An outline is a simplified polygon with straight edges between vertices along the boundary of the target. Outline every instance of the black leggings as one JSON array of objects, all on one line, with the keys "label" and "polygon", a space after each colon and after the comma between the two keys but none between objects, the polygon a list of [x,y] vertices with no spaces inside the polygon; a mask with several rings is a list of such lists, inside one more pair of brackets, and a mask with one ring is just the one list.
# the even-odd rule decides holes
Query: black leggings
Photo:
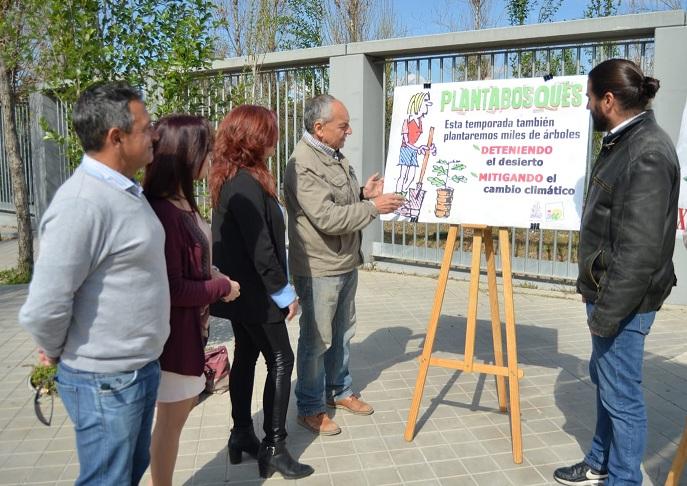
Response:
[{"label": "black leggings", "polygon": [[287,436],[285,424],[290,393],[290,381],[294,363],[294,355],[291,347],[285,322],[262,324],[249,324],[231,321],[235,339],[235,353],[230,375],[230,393],[234,426],[245,427],[252,425],[251,410],[251,400],[253,389],[256,362],[259,354],[262,353],[266,361],[268,373],[263,393],[264,423],[265,441],[268,445],[274,445],[284,440]]}]

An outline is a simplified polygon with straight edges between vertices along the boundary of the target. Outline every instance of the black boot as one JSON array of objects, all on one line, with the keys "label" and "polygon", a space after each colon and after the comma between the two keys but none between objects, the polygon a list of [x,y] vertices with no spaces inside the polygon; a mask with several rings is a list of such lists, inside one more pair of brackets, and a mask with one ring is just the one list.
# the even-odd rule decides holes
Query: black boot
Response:
[{"label": "black boot", "polygon": [[231,464],[239,464],[242,460],[242,452],[245,452],[254,458],[257,458],[260,446],[260,442],[254,432],[252,424],[250,426],[242,427],[233,427],[228,441],[229,459]]},{"label": "black boot", "polygon": [[281,441],[274,445],[268,445],[263,442],[260,446],[260,450],[258,454],[258,459],[259,473],[262,478],[268,478],[272,476],[275,471],[280,472],[285,479],[299,479],[310,475],[315,471],[311,466],[300,463],[293,458],[285,447],[285,441]]}]

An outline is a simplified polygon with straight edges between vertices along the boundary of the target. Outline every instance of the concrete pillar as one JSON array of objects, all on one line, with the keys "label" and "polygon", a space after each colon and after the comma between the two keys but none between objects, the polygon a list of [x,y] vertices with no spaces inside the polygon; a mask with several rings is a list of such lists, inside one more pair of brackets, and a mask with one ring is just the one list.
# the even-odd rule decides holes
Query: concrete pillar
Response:
[{"label": "concrete pillar", "polygon": [[[687,27],[683,26],[657,28],[655,32],[655,52],[654,75],[660,82],[660,88],[653,104],[658,124],[669,134],[673,141],[677,142],[683,112],[687,98],[687,82],[685,78],[687,62],[687,50],[683,48],[687,43]],[[683,244],[682,239],[677,238],[673,260],[678,281],[678,286],[674,288],[667,302],[673,304],[687,305],[687,250]]]},{"label": "concrete pillar", "polygon": [[[384,112],[383,63],[375,64],[373,58],[363,54],[330,57],[330,65],[329,94],[342,101],[348,109],[353,133],[348,138],[342,151],[349,160],[362,184],[375,172],[384,175],[384,132],[383,120]],[[362,253],[366,262],[371,260],[373,242],[379,239],[382,231],[381,221],[376,220],[363,231]]]},{"label": "concrete pillar", "polygon": [[654,75],[660,82],[660,88],[653,103],[653,107],[659,124],[671,137],[676,143],[679,132],[682,115],[687,97],[687,82],[685,68],[687,64],[687,50],[680,47],[687,45],[687,27],[683,26],[673,27],[657,28],[655,35],[655,52]]},{"label": "concrete pillar", "polygon": [[41,119],[55,130],[63,120],[59,120],[61,114],[55,101],[40,93],[31,93],[29,100],[29,104],[31,112],[31,160],[33,172],[35,219],[38,224],[55,193],[64,180],[63,173],[65,172],[63,158],[60,154],[59,146],[53,141],[44,140],[45,133],[41,125]]}]

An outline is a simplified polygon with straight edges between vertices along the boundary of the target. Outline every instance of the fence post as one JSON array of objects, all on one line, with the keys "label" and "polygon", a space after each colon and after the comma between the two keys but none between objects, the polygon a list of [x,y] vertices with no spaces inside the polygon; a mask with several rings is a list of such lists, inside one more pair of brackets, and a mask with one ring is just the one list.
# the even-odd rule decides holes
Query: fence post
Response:
[{"label": "fence post", "polygon": [[[677,142],[683,111],[687,97],[687,85],[685,78],[684,66],[687,66],[687,50],[677,47],[687,45],[687,27],[683,26],[663,27],[655,29],[655,47],[654,76],[661,82],[660,87],[653,105],[658,123],[672,138],[673,142]],[[681,284],[673,288],[667,303],[674,304],[687,305],[687,288],[684,284],[687,280],[687,252],[681,238],[676,238],[673,260],[677,279]]]},{"label": "fence post", "polygon": [[[375,59],[363,54],[330,57],[330,66],[329,93],[344,103],[349,111],[351,128],[353,132],[348,138],[342,151],[349,160],[362,184],[374,173],[384,174],[384,128],[383,124],[384,108],[383,75],[383,63],[375,63]],[[371,260],[373,243],[381,233],[381,223],[378,218],[363,231],[362,253],[366,263]]]},{"label": "fence post", "polygon": [[40,125],[40,120],[45,119],[50,127],[57,129],[64,121],[59,119],[61,114],[55,101],[41,93],[32,93],[29,98],[29,102],[31,113],[31,160],[33,171],[35,219],[38,224],[56,191],[63,181],[63,158],[56,142],[44,140],[44,132]]}]

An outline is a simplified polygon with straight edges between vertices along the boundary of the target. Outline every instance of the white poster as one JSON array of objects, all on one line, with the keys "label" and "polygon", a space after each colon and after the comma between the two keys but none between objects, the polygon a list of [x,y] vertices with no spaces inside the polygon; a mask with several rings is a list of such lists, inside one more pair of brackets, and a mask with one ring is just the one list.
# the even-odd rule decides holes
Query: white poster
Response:
[{"label": "white poster", "polygon": [[579,229],[583,198],[589,131],[589,114],[586,108],[586,76],[566,76],[549,79],[537,78],[433,84],[429,90],[419,86],[396,87],[394,94],[394,102],[385,175],[385,192],[403,193],[407,201],[397,212],[384,216],[385,220],[411,221],[572,230]]}]

